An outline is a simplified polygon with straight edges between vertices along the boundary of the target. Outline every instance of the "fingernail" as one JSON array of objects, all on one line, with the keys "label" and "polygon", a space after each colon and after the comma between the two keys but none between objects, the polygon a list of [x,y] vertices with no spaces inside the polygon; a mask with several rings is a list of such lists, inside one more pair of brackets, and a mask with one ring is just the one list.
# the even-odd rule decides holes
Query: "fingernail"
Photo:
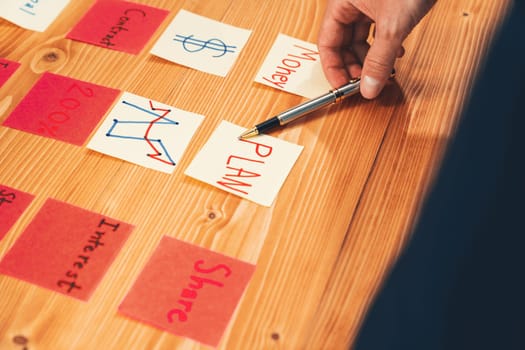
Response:
[{"label": "fingernail", "polygon": [[362,93],[364,92],[363,96],[365,97],[372,98],[376,97],[379,93],[381,88],[380,82],[376,79],[372,77],[368,76],[364,76],[362,80],[364,89],[362,89]]}]

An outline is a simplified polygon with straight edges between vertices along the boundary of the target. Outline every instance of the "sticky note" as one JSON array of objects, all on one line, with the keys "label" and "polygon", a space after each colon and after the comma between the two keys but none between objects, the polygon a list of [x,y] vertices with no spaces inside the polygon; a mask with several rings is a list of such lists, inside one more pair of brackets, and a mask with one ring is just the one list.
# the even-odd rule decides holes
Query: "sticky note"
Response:
[{"label": "sticky note", "polygon": [[13,128],[77,145],[82,145],[121,91],[47,72],[46,71],[5,121],[3,125]]},{"label": "sticky note", "polygon": [[42,32],[46,30],[47,28],[62,11],[69,2],[69,0],[55,0],[51,1],[33,0],[5,0],[0,2],[0,17],[1,17],[22,27],[30,30]]},{"label": "sticky note", "polygon": [[223,77],[227,75],[249,38],[251,31],[233,26],[185,11],[181,10],[172,21],[151,50],[152,54],[170,61],[195,69]]},{"label": "sticky note", "polygon": [[104,121],[88,144],[88,148],[109,155],[146,167],[167,173],[172,173],[179,161],[194,134],[204,118],[202,115],[181,110],[144,97],[124,92],[118,101],[108,114]]},{"label": "sticky note", "polygon": [[309,98],[314,98],[326,93],[332,88],[326,79],[322,70],[319,53],[316,45],[311,43],[307,42],[281,34],[279,34],[267,56],[262,66],[256,76],[255,81],[265,85],[301,96]]},{"label": "sticky note", "polygon": [[48,199],[34,218],[0,263],[0,273],[14,277],[39,286],[82,300],[87,301],[92,294],[132,230],[132,226],[118,220],[52,199]]},{"label": "sticky note", "polygon": [[176,335],[187,337],[207,345],[217,346],[248,283],[255,269],[254,265],[170,237],[164,236],[127,295],[119,307],[119,312],[127,316]]},{"label": "sticky note", "polygon": [[103,1],[96,1],[90,9],[68,34],[67,38],[88,43],[102,47],[134,54],[138,54],[146,44],[167,15],[169,11],[132,2],[119,0],[107,0]]},{"label": "sticky note", "polygon": [[2,239],[12,226],[18,219],[33,200],[34,196],[28,193],[0,184],[0,241]]},{"label": "sticky note", "polygon": [[0,88],[7,81],[20,65],[20,63],[3,58],[0,58]]},{"label": "sticky note", "polygon": [[221,189],[265,206],[271,206],[290,171],[304,147],[265,135],[260,135],[254,138],[239,140],[238,136],[246,129],[223,120],[186,170],[185,174]]}]

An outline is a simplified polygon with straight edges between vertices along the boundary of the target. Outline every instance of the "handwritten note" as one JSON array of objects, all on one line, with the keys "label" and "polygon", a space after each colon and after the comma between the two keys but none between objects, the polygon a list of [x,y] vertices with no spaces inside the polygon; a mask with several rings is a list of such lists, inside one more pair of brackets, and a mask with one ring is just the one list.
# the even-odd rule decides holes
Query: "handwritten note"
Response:
[{"label": "handwritten note", "polygon": [[2,239],[12,226],[18,219],[33,200],[34,196],[28,193],[0,184],[0,241]]},{"label": "handwritten note", "polygon": [[0,58],[0,86],[1,88],[6,81],[7,81],[20,65],[20,63],[3,58]]},{"label": "handwritten note", "polygon": [[0,2],[0,17],[1,17],[22,27],[30,30],[44,32],[61,12],[69,2],[69,0],[13,0],[7,1],[5,0]]},{"label": "handwritten note", "polygon": [[151,53],[167,60],[205,72],[224,77],[233,65],[251,34],[250,30],[242,29],[182,10],[176,16],[154,46]]},{"label": "handwritten note", "polygon": [[134,54],[138,54],[146,44],[167,15],[169,11],[127,1],[117,0],[96,1],[91,8],[70,32],[68,33],[67,38],[80,41],[107,48]]},{"label": "handwritten note", "polygon": [[82,145],[120,92],[121,91],[51,73],[44,73],[34,86],[5,121],[3,125],[24,131],[78,145]]},{"label": "handwritten note", "polygon": [[177,335],[187,337],[208,345],[217,346],[224,331],[255,269],[254,265],[169,237],[165,235],[119,308],[120,313]]},{"label": "handwritten note", "polygon": [[48,199],[29,225],[0,263],[0,273],[8,275],[81,300],[87,301],[93,292],[128,237],[133,227],[129,224],[52,199]]},{"label": "handwritten note", "polygon": [[261,68],[256,76],[255,81],[271,87],[309,98],[314,98],[328,92],[331,88],[323,73],[318,50],[316,45],[294,38],[281,34],[279,34]]},{"label": "handwritten note", "polygon": [[271,206],[293,165],[304,147],[265,135],[239,141],[238,137],[245,129],[239,126],[223,121],[200,151],[186,170],[185,174],[226,191],[266,206]]},{"label": "handwritten note", "polygon": [[88,148],[150,168],[171,174],[204,117],[201,115],[185,111],[139,96],[125,92],[115,106],[108,114],[105,120],[88,144]]}]

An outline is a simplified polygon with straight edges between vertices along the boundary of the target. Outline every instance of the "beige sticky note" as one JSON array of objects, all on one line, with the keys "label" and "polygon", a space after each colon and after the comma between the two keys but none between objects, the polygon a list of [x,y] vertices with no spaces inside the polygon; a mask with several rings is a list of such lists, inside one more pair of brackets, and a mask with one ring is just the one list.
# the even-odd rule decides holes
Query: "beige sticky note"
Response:
[{"label": "beige sticky note", "polygon": [[47,28],[61,12],[69,2],[69,0],[39,1],[31,0],[18,0],[8,1],[4,0],[0,2],[0,17],[14,23],[19,26],[30,30],[42,32],[46,30]]},{"label": "beige sticky note", "polygon": [[314,98],[328,92],[331,88],[323,73],[318,50],[316,45],[311,43],[307,42],[281,34],[279,34],[267,56],[262,66],[256,76],[255,81],[268,86],[308,98]]},{"label": "beige sticky note", "polygon": [[173,62],[205,72],[224,77],[233,65],[251,34],[250,30],[239,28],[182,10],[176,16],[151,50],[152,54]]},{"label": "beige sticky note", "polygon": [[125,91],[116,104],[106,117],[104,121],[88,144],[88,148],[115,157],[146,167],[167,173],[172,173],[190,142],[194,134],[203,120],[204,116],[175,108]]},{"label": "beige sticky note", "polygon": [[246,129],[223,120],[186,170],[185,174],[221,189],[265,206],[271,206],[294,164],[304,147],[265,135],[258,136],[244,140],[239,140],[238,136]]}]

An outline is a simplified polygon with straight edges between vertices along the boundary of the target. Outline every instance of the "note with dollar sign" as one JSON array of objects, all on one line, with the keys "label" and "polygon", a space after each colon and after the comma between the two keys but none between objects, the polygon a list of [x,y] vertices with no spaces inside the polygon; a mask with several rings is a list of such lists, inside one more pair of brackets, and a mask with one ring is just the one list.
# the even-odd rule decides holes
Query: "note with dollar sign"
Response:
[{"label": "note with dollar sign", "polygon": [[227,75],[251,34],[250,30],[239,28],[182,10],[176,16],[151,50],[152,54],[170,61],[195,69],[223,77]]}]

